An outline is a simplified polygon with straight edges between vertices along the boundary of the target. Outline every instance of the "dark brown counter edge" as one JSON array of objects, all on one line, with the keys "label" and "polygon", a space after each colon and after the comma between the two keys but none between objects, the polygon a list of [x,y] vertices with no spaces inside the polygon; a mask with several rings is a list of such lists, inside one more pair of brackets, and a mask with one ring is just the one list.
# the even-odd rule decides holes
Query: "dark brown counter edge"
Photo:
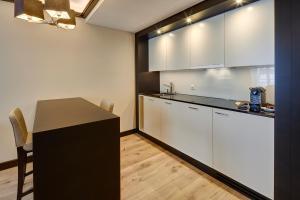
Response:
[{"label": "dark brown counter edge", "polygon": [[[193,102],[186,100],[179,100],[175,99],[163,98],[159,96],[151,94],[146,93],[142,93],[138,95],[141,95],[156,98],[162,99],[165,100],[180,102],[185,103],[196,105],[204,106],[214,108],[226,110],[242,113],[247,114],[254,115],[258,116],[271,118],[275,118],[275,114],[273,113],[268,113],[262,112],[258,113],[254,112],[239,110],[238,108],[234,109],[226,107],[218,106],[216,106],[205,104],[194,102]],[[200,97],[201,99],[201,96],[189,95],[187,96]],[[213,100],[213,97],[206,97],[202,96],[205,98],[212,98]],[[224,101],[228,101],[226,100],[224,99]],[[187,94],[182,94],[185,95]],[[218,99],[220,98],[215,98]]]},{"label": "dark brown counter edge", "polygon": [[[120,117],[115,117],[113,118],[107,119],[96,121],[83,123],[81,124],[72,125],[63,127],[56,128],[54,129],[41,131],[37,131],[32,133],[33,135],[40,134],[49,133],[50,135],[53,131],[54,132],[61,130],[67,129],[73,127],[79,127],[87,125],[91,125],[98,122],[103,122],[101,121],[105,122],[113,119],[120,119]],[[118,133],[121,135],[121,132]]]},{"label": "dark brown counter edge", "polygon": [[169,152],[175,155],[181,159],[185,161],[202,171],[225,184],[241,193],[248,197],[252,199],[259,200],[270,200],[270,199],[259,193],[236,181],[227,176],[208,166],[196,160],[176,149],[170,146],[165,143],[160,141],[145,133],[141,131],[138,131],[138,135],[140,135],[145,138],[158,145]]}]

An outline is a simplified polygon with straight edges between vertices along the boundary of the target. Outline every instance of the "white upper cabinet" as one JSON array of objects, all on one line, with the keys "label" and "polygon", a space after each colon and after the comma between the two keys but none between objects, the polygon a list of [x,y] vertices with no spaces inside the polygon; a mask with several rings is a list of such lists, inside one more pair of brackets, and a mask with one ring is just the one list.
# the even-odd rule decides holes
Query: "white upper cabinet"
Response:
[{"label": "white upper cabinet", "polygon": [[156,37],[149,40],[149,71],[161,71],[165,70],[166,64],[166,35],[161,35],[163,36]]},{"label": "white upper cabinet", "polygon": [[225,14],[225,58],[226,66],[230,67],[249,66],[274,65],[274,28],[274,0],[263,0],[256,2],[240,8],[229,12]]},{"label": "white upper cabinet", "polygon": [[167,70],[171,70],[186,69],[190,67],[190,27],[185,27],[167,34],[166,35],[166,68]]},{"label": "white upper cabinet", "polygon": [[191,26],[191,68],[207,68],[224,67],[224,48],[225,43],[224,38],[224,14],[202,21]]},{"label": "white upper cabinet", "polygon": [[225,13],[163,35],[149,40],[149,71],[179,70],[186,69],[206,68],[229,67],[256,66],[270,66],[275,64],[275,37],[274,0],[261,0]]}]

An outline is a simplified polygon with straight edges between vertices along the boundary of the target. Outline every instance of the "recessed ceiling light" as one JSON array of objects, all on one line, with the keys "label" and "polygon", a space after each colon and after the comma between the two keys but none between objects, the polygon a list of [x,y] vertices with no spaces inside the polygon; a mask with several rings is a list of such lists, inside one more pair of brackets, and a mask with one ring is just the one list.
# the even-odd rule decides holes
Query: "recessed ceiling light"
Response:
[{"label": "recessed ceiling light", "polygon": [[159,28],[157,31],[157,34],[161,34],[161,30]]},{"label": "recessed ceiling light", "polygon": [[189,16],[186,20],[187,23],[191,23],[192,21],[192,20]]}]

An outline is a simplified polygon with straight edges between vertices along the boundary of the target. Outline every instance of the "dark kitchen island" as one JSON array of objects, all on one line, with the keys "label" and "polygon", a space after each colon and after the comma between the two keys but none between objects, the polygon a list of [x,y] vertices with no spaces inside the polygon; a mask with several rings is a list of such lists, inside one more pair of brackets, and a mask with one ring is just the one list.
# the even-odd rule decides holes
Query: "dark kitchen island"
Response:
[{"label": "dark kitchen island", "polygon": [[117,116],[101,109],[97,106],[81,98],[72,98],[68,99],[46,100],[37,103],[33,132],[33,153],[34,187],[34,200],[99,200],[103,199],[116,200],[120,200],[120,118]]}]

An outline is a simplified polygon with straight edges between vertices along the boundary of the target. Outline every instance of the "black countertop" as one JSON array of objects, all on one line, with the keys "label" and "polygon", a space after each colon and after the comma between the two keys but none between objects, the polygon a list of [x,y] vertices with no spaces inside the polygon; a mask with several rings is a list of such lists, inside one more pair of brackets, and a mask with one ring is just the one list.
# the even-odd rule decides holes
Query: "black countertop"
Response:
[{"label": "black countertop", "polygon": [[119,117],[107,111],[98,108],[99,107],[82,98],[69,98],[67,99],[62,99],[46,100],[38,101],[36,109],[36,112],[34,124],[33,133],[45,132],[51,130],[59,129],[74,126],[111,119]]},{"label": "black countertop", "polygon": [[237,102],[234,100],[230,100],[218,98],[207,97],[190,95],[180,94],[170,95],[150,94],[141,94],[141,95],[159,98],[163,99],[170,100],[187,103],[198,105],[208,106],[210,107],[222,109],[239,112],[249,114],[255,115],[272,118],[275,118],[275,113],[262,112],[258,113],[245,110],[238,109],[238,108],[235,103]]}]

